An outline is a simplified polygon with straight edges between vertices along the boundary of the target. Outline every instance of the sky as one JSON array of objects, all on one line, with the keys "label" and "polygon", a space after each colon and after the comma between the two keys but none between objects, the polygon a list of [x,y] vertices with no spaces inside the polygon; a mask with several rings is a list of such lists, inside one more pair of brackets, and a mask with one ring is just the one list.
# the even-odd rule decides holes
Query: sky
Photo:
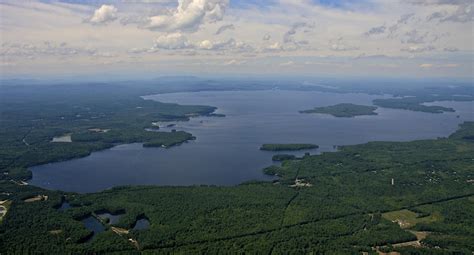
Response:
[{"label": "sky", "polygon": [[0,0],[0,73],[2,78],[21,77],[111,76],[150,77],[162,75],[259,75],[274,76],[281,75],[383,77],[408,77],[427,78],[446,77],[474,79],[474,1],[470,0],[230,0],[92,0],[34,1]]}]

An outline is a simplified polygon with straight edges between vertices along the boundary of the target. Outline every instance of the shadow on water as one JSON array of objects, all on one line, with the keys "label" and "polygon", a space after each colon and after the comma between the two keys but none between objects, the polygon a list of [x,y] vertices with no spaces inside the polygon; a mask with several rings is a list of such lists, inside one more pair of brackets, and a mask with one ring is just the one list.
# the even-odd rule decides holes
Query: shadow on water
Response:
[{"label": "shadow on water", "polygon": [[102,232],[105,231],[105,226],[97,219],[94,216],[90,215],[89,216],[81,220],[81,221],[88,230],[92,232],[92,234],[85,238],[84,242],[90,242],[97,234]]},{"label": "shadow on water", "polygon": [[59,211],[64,211],[72,207],[71,206],[66,200],[63,200],[61,204],[58,208]]},{"label": "shadow on water", "polygon": [[135,230],[144,230],[149,229],[150,225],[150,221],[149,220],[146,216],[142,215],[138,217],[137,220],[134,225],[132,229]]},{"label": "shadow on water", "polygon": [[122,210],[122,211],[113,212],[113,213],[106,210],[100,210],[102,211],[97,211],[96,214],[102,221],[108,224],[113,225],[118,223],[120,219],[125,213],[126,212]]}]

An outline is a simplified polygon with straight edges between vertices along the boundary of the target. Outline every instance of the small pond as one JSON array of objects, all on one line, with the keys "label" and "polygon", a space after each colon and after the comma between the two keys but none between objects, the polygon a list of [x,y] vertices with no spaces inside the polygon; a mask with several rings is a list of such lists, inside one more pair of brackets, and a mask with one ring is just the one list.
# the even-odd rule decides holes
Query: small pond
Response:
[{"label": "small pond", "polygon": [[136,230],[145,230],[149,228],[150,227],[150,223],[148,219],[145,217],[139,217],[135,223],[134,227],[131,229]]}]

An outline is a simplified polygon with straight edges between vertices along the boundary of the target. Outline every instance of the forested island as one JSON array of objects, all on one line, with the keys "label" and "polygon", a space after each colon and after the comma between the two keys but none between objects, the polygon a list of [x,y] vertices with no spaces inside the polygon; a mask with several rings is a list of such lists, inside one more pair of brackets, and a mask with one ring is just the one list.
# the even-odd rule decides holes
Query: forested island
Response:
[{"label": "forested island", "polygon": [[[474,157],[474,122],[466,122],[453,134],[447,138],[406,142],[371,142],[364,144],[340,147],[339,151],[296,158],[281,155],[274,158],[283,160],[281,165],[274,165],[265,169],[265,173],[280,176],[275,181],[261,182],[249,182],[236,186],[198,186],[180,187],[134,186],[115,187],[101,192],[85,194],[47,190],[23,183],[31,176],[26,167],[79,157],[122,143],[139,142],[153,146],[167,147],[192,139],[193,135],[185,132],[147,132],[153,122],[187,120],[191,116],[212,114],[216,108],[208,106],[187,106],[155,102],[139,98],[143,94],[177,90],[172,86],[163,88],[95,85],[71,86],[66,88],[59,86],[43,88],[32,96],[30,87],[3,88],[0,100],[1,121],[0,130],[0,206],[3,214],[0,224],[0,252],[7,254],[91,254],[114,253],[118,254],[193,253],[276,253],[353,254],[397,251],[403,254],[471,254],[474,249]],[[92,217],[96,219],[103,213],[121,216],[114,220],[100,218],[98,223],[103,230],[96,233],[85,227],[84,221]],[[269,148],[282,148],[287,149],[289,145],[272,144]],[[62,142],[51,142],[56,137],[70,137]],[[136,227],[143,219],[150,224],[145,227]],[[445,93],[468,93],[454,88]],[[301,148],[301,144],[291,144],[291,147]]]},{"label": "forested island", "polygon": [[[455,110],[451,108],[440,106],[430,106],[422,104],[427,102],[442,101],[463,101],[464,97],[447,96],[449,97],[431,96],[408,96],[408,97],[389,99],[376,99],[372,102],[378,106],[388,108],[400,109],[433,113],[454,112]],[[468,102],[470,98],[466,98]]]},{"label": "forested island", "polygon": [[348,103],[340,103],[342,104],[331,105],[333,106],[318,107],[312,108],[314,109],[300,111],[300,113],[314,113],[329,114],[335,117],[352,117],[366,115],[378,115],[375,111],[378,107],[371,106],[359,105]]},{"label": "forested island", "polygon": [[306,144],[297,143],[293,144],[263,144],[260,148],[260,150],[269,151],[293,151],[298,150],[315,149],[319,147],[318,145],[312,144]]}]

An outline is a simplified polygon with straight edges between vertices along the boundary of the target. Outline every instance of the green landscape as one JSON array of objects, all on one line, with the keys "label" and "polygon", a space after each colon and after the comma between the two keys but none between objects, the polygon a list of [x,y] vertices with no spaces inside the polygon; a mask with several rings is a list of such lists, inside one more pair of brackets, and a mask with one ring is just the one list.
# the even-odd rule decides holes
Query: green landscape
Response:
[{"label": "green landscape", "polygon": [[150,255],[154,254],[359,255],[474,255],[474,0],[53,0],[0,0],[0,255]]},{"label": "green landscape", "polygon": [[[470,138],[474,133],[474,123],[464,123],[459,130],[448,138],[409,142],[371,142],[366,144],[344,147],[338,152],[306,157],[299,160],[287,160],[276,170],[280,178],[272,183],[260,182],[245,183],[235,187],[196,186],[192,187],[119,187],[94,194],[80,194],[49,191],[27,185],[18,185],[9,181],[2,181],[2,199],[12,202],[0,229],[3,250],[9,253],[49,252],[58,253],[122,252],[167,253],[172,251],[180,253],[199,252],[239,252],[280,253],[288,250],[303,252],[350,254],[363,251],[373,253],[377,250],[424,254],[452,252],[468,253],[474,249],[474,207],[473,166],[474,144]],[[89,242],[81,242],[91,233],[83,228],[79,220],[97,211],[126,212],[114,227],[129,230],[138,218],[145,215],[151,224],[149,230],[116,232],[110,227]],[[417,240],[416,232],[430,232],[421,242],[421,248],[396,245]],[[47,200],[28,202],[24,200],[38,195],[47,196]],[[57,210],[64,199],[73,206],[65,211]],[[408,228],[399,226],[401,221],[412,221]],[[401,210],[411,213],[407,213],[392,214]]]},{"label": "green landscape", "polygon": [[316,113],[327,114],[331,115],[335,117],[351,117],[367,115],[378,115],[375,111],[378,107],[371,106],[359,105],[347,103],[342,103],[344,104],[339,104],[331,106],[319,107],[315,107],[314,109],[299,111],[302,113]]},{"label": "green landscape", "polygon": [[292,151],[299,150],[314,149],[318,148],[318,145],[312,144],[263,144],[260,148],[260,150],[271,151]]},{"label": "green landscape", "polygon": [[[153,121],[184,121],[195,115],[212,115],[216,108],[207,106],[185,106],[144,100],[138,96],[150,90],[123,87],[106,96],[95,97],[100,91],[107,90],[107,86],[91,86],[87,93],[66,95],[59,86],[36,96],[35,107],[27,106],[21,99],[21,87],[5,91],[2,103],[2,139],[1,164],[2,174],[0,200],[5,212],[0,227],[0,250],[7,254],[30,253],[60,254],[64,253],[85,254],[96,253],[141,254],[190,253],[259,253],[278,254],[290,251],[298,253],[351,254],[397,251],[406,254],[469,254],[474,248],[474,123],[466,122],[448,138],[403,142],[370,142],[365,144],[339,147],[339,151],[299,157],[278,153],[272,158],[282,163],[263,169],[266,174],[278,176],[273,182],[251,181],[235,186],[199,186],[177,187],[143,186],[123,186],[88,194],[48,190],[25,184],[31,176],[28,167],[40,164],[87,156],[94,151],[103,150],[119,144],[139,142],[146,146],[170,147],[194,138],[191,134],[182,131],[164,132],[146,132]],[[120,219],[114,223],[101,220],[105,230],[95,235],[80,222],[90,216],[98,218],[101,212],[121,214]],[[313,144],[263,144],[262,149],[273,151],[318,148]],[[138,219],[147,219],[150,224],[148,229],[133,229]],[[51,142],[53,138],[70,134],[71,142]],[[59,209],[66,202],[71,206],[66,209]]]},{"label": "green landscape", "polygon": [[[140,98],[141,94],[136,93],[147,93],[148,89],[142,89],[125,86],[112,88],[106,85],[72,86],[67,88],[63,86],[53,86],[47,87],[40,91],[33,97],[28,95],[28,90],[22,87],[3,87],[0,103],[1,128],[0,137],[1,144],[0,155],[0,179],[11,179],[19,181],[27,181],[32,175],[27,168],[32,166],[86,156],[92,152],[107,149],[119,144],[140,142],[146,147],[168,147],[182,143],[195,138],[190,134],[182,131],[172,132],[148,132],[146,128],[154,128],[152,122],[163,121],[184,121],[195,115],[207,115],[212,116],[216,108],[207,106],[184,106],[173,104],[166,104]],[[60,137],[68,134],[71,142],[52,142],[55,137]],[[32,100],[26,103],[23,97],[28,97]]]}]

